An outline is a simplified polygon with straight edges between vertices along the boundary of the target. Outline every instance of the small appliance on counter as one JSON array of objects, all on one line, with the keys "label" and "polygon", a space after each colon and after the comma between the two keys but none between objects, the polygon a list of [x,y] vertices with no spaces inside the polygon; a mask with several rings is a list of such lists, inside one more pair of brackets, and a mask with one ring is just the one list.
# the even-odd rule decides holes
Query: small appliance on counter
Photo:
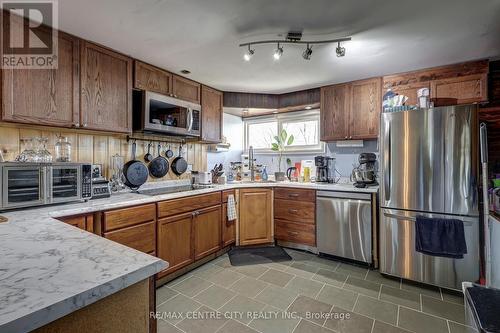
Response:
[{"label": "small appliance on counter", "polygon": [[336,170],[335,165],[335,158],[327,156],[315,156],[316,176],[316,182],[327,183],[337,183],[340,177],[340,173]]},{"label": "small appliance on counter", "polygon": [[353,172],[352,170],[351,180],[356,188],[365,188],[369,186],[378,186],[377,177],[377,169],[376,165],[377,159],[376,154],[372,153],[361,153],[358,158],[359,166],[354,167]]},{"label": "small appliance on counter", "polygon": [[211,185],[212,183],[212,174],[209,172],[193,171],[191,172],[193,183],[193,184],[198,185]]},{"label": "small appliance on counter", "polygon": [[77,201],[87,200],[92,197],[92,168],[91,164],[81,163],[40,163],[18,162],[5,162],[0,164],[0,210],[4,210],[11,209]]},{"label": "small appliance on counter", "polygon": [[111,192],[110,183],[102,174],[102,165],[98,164],[92,166],[92,199],[107,198],[111,196]]}]

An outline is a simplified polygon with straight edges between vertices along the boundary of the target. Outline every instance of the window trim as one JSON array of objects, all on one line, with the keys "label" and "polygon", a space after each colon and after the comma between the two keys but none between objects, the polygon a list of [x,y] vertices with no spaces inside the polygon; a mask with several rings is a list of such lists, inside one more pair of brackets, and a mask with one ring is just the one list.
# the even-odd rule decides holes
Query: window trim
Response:
[{"label": "window trim", "polygon": [[[288,122],[295,122],[317,120],[317,127],[318,144],[313,146],[312,145],[287,147],[285,150],[286,154],[304,155],[305,154],[320,154],[326,152],[326,146],[320,139],[320,114],[319,109],[312,109],[314,110],[309,110],[260,116],[256,117],[244,118],[244,151],[248,153],[249,143],[249,133],[248,129],[249,125],[273,121],[277,121],[278,133],[283,127],[283,123]],[[254,152],[260,154],[277,155],[278,153],[270,149],[254,148]]]}]

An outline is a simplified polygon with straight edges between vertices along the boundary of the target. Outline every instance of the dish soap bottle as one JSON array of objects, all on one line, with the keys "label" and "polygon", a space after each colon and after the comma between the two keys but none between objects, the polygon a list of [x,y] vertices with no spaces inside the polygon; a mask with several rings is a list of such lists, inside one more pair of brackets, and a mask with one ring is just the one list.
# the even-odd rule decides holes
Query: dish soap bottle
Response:
[{"label": "dish soap bottle", "polygon": [[262,181],[268,181],[268,174],[266,168],[266,166],[263,166],[262,176],[260,177],[262,177]]}]

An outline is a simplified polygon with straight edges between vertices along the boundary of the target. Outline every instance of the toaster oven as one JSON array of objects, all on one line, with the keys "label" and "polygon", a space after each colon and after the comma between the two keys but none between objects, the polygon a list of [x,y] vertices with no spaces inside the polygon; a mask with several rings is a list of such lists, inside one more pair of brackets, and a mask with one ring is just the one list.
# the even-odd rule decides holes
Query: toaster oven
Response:
[{"label": "toaster oven", "polygon": [[36,163],[4,162],[0,165],[0,210],[4,210],[27,207],[68,202],[86,200],[91,199],[92,193],[91,175],[92,169],[91,164],[77,163]]}]

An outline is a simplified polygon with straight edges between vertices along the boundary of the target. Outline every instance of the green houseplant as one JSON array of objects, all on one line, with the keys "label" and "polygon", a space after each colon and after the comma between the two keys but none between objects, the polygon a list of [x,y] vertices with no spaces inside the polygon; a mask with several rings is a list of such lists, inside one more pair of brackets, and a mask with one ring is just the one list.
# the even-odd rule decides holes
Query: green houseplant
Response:
[{"label": "green houseplant", "polygon": [[282,129],[278,136],[274,136],[274,142],[272,143],[271,150],[278,153],[278,172],[275,172],[276,181],[284,181],[285,177],[285,172],[283,172],[281,168],[282,166],[282,162],[283,154],[287,146],[292,145],[294,140],[294,136],[287,133],[285,129]]}]

